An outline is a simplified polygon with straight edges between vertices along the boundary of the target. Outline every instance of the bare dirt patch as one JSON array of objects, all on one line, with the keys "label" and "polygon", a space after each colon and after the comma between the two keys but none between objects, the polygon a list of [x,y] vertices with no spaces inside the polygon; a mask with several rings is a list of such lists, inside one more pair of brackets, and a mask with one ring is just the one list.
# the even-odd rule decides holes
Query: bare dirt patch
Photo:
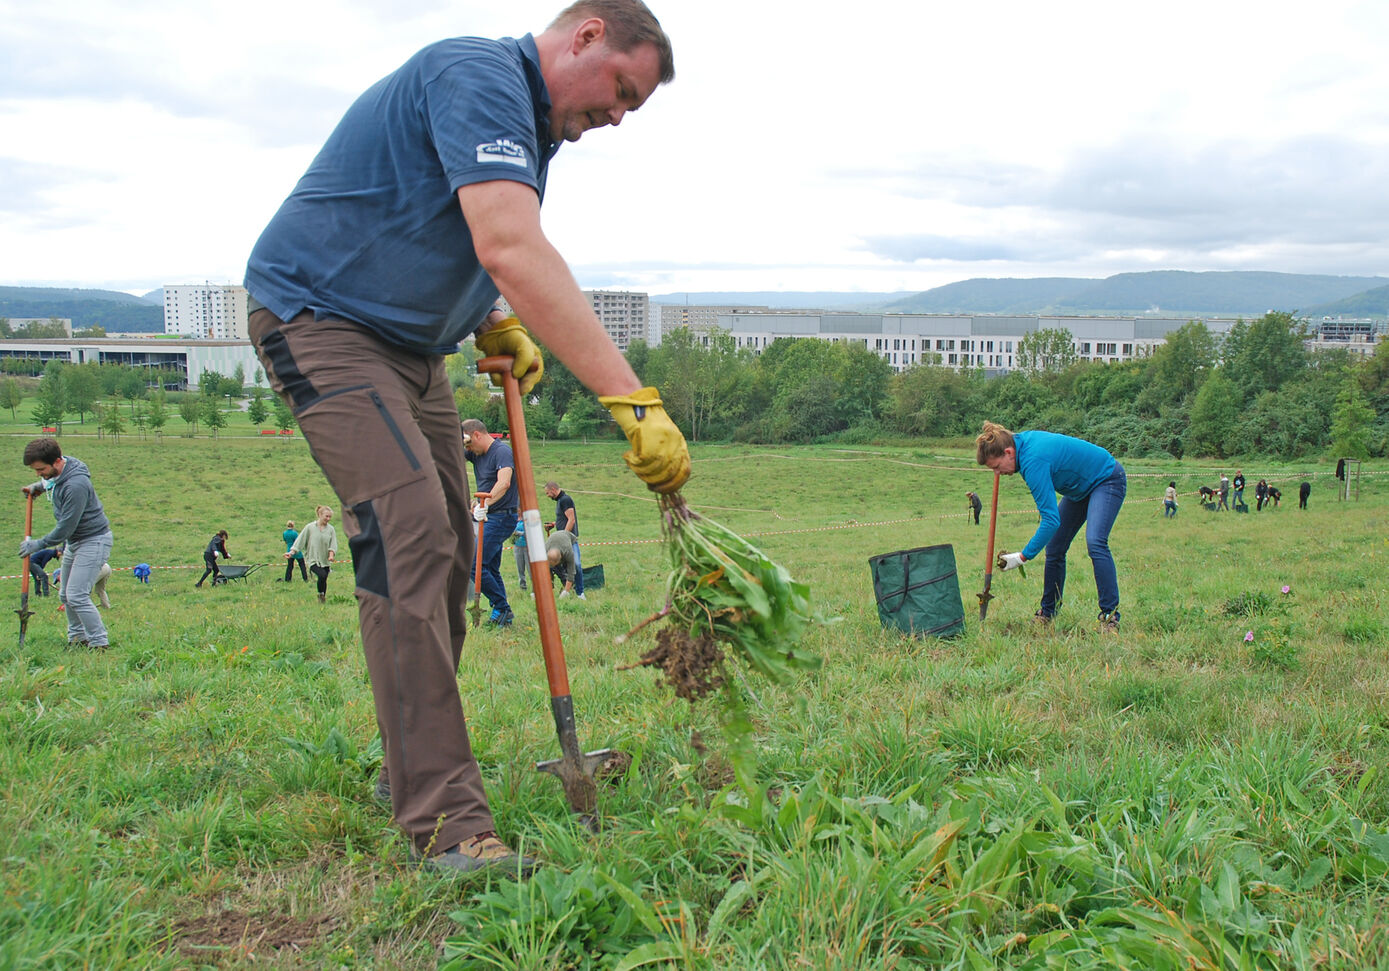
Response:
[{"label": "bare dirt patch", "polygon": [[317,942],[333,928],[335,921],[327,916],[301,918],[264,914],[249,914],[234,910],[226,910],[217,914],[181,919],[175,922],[173,929],[173,943],[184,957],[214,963],[224,960],[237,962],[250,961],[287,952],[298,953]]}]

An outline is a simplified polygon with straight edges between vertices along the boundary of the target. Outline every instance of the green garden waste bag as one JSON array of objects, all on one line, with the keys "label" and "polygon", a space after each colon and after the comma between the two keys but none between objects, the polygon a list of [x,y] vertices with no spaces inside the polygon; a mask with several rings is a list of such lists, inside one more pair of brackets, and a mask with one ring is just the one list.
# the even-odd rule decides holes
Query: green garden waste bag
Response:
[{"label": "green garden waste bag", "polygon": [[604,571],[602,563],[582,568],[583,580],[584,589],[598,589],[603,587],[605,582]]},{"label": "green garden waste bag", "polygon": [[869,559],[880,622],[885,627],[894,627],[912,636],[954,637],[964,632],[964,610],[960,592],[953,548],[949,543],[883,554]]}]

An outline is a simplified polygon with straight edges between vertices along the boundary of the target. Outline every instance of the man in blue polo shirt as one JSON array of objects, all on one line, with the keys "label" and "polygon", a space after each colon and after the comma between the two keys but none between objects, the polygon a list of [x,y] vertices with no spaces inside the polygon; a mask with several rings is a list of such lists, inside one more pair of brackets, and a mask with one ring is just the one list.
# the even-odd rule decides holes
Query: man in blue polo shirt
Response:
[{"label": "man in blue polo shirt", "polygon": [[474,519],[484,523],[482,552],[481,589],[492,608],[489,624],[499,627],[510,626],[515,618],[508,602],[501,567],[503,543],[515,531],[518,503],[518,492],[514,479],[514,454],[506,442],[489,434],[483,422],[477,419],[468,419],[461,423],[466,460],[473,465],[476,484]]},{"label": "man in blue polo shirt", "polygon": [[[468,737],[456,676],[464,639],[473,540],[469,490],[457,414],[442,358],[471,334],[481,355],[510,355],[525,394],[543,373],[539,351],[520,321],[493,308],[499,294],[610,411],[632,444],[624,459],[653,491],[677,491],[689,475],[689,452],[654,388],[644,388],[601,326],[562,258],[542,232],[539,216],[549,163],[562,141],[576,141],[589,129],[618,124],[675,74],[669,39],[641,0],[578,0],[539,34],[506,39],[454,38],[426,47],[356,100],[256,243],[248,262],[249,332],[272,387],[289,406],[340,501],[354,564],[362,637],[385,755],[377,790],[427,866],[457,872],[489,867],[512,874],[528,872],[533,863],[499,840]],[[607,204],[614,187],[592,188],[595,210]]]}]

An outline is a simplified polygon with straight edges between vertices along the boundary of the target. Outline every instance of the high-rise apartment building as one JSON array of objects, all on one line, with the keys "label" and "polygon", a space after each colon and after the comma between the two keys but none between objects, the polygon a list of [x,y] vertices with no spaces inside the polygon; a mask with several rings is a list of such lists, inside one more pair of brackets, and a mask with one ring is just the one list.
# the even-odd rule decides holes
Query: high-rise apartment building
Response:
[{"label": "high-rise apartment building", "polygon": [[248,340],[247,317],[247,290],[239,285],[208,285],[168,285],[164,287],[164,311],[165,333],[205,339]]},{"label": "high-rise apartment building", "polygon": [[660,326],[658,321],[652,335],[649,295],[642,292],[596,290],[585,290],[584,294],[605,330],[620,350],[625,351],[632,341],[643,341],[649,344],[659,344]]},{"label": "high-rise apartment building", "polygon": [[[584,295],[606,332],[620,350],[625,351],[631,342],[641,340],[654,347],[660,345],[661,329],[660,317],[652,315],[648,294],[641,292],[590,290],[583,290]],[[504,297],[498,299],[497,306],[508,314],[514,312]]]}]

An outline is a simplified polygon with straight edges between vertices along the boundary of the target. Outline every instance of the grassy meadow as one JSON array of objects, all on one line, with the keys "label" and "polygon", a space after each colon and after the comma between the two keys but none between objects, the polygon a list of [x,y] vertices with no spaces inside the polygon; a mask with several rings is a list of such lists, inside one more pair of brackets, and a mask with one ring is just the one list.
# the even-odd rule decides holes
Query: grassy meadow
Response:
[{"label": "grassy meadow", "polygon": [[[1283,489],[1282,507],[1254,515],[1212,515],[1187,496],[1175,521],[1160,517],[1162,487],[1174,476],[1184,494],[1219,477],[1213,463],[1127,463],[1131,491],[1112,538],[1123,591],[1121,636],[1101,636],[1083,541],[1072,550],[1068,600],[1053,630],[1032,627],[1042,570],[995,575],[988,622],[977,622],[986,529],[966,521],[965,490],[989,497],[991,478],[960,445],[862,449],[695,446],[689,503],[748,537],[811,586],[820,611],[838,620],[808,635],[825,668],[786,687],[746,678],[741,687],[755,726],[758,787],[735,783],[715,698],[691,708],[644,670],[617,671],[651,645],[650,630],[619,647],[614,639],[661,606],[664,564],[655,505],[621,463],[618,444],[541,444],[532,449],[539,479],[557,478],[578,502],[586,565],[604,564],[607,586],[559,606],[582,744],[628,751],[632,767],[602,792],[603,829],[592,835],[569,815],[557,780],[532,768],[557,754],[533,606],[518,595],[513,629],[470,632],[458,682],[502,837],[545,861],[531,881],[444,878],[418,870],[372,791],[379,752],[348,567],[335,571],[322,607],[307,583],[280,584],[283,523],[334,499],[298,436],[97,440],[69,424],[62,446],[89,465],[115,531],[108,653],[68,650],[56,599],[35,599],[22,655],[16,618],[0,643],[0,961],[2,968],[847,968],[1389,968],[1389,483],[1367,463],[1358,502],[1339,502],[1330,464],[1242,465],[1250,485],[1267,476]],[[968,627],[956,641],[913,641],[879,625],[866,560],[880,552],[953,543]],[[203,547],[215,529],[228,529],[231,563],[271,563],[242,582],[195,591]],[[25,428],[8,427],[10,513],[0,518],[0,549],[14,551],[22,534]],[[1023,482],[1003,480],[998,546],[1018,550],[1036,523]],[[1309,511],[1296,509],[1302,472],[1316,473]],[[141,561],[156,567],[151,585],[136,584],[127,568]],[[3,587],[18,608],[17,559]],[[39,503],[35,533],[51,527],[51,510]]]}]

